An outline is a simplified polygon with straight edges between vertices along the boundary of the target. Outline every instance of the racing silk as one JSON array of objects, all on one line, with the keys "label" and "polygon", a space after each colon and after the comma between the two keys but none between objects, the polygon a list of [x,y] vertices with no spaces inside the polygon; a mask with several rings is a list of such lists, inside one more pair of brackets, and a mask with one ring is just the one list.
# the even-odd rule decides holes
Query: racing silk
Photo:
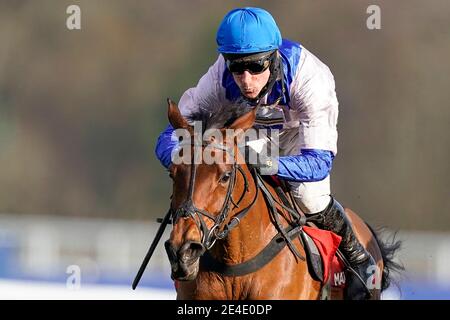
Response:
[{"label": "racing silk", "polygon": [[[299,130],[294,141],[287,141],[285,145],[280,144],[280,156],[278,160],[278,177],[288,180],[302,182],[320,181],[328,176],[332,166],[333,159],[337,152],[337,131],[338,103],[336,95],[334,78],[329,68],[303,46],[294,42],[284,39],[282,45],[279,49],[283,64],[283,74],[285,86],[285,92],[279,104],[275,107],[263,106],[258,108],[255,127],[262,128],[277,128],[281,133],[286,130]],[[208,112],[214,112],[214,107],[228,105],[232,106],[235,101],[241,97],[240,91],[231,74],[226,67],[224,59],[221,54],[216,61],[199,81],[196,87],[188,89],[182,96],[179,102],[179,108],[182,115],[186,117],[201,110]],[[158,158],[166,168],[171,164],[171,153],[177,145],[177,139],[173,134],[174,129],[169,125],[158,138],[155,152]],[[279,80],[262,100],[262,104],[269,104],[274,102],[283,91]],[[295,152],[283,155],[283,149],[292,149],[292,144],[295,144]]]}]

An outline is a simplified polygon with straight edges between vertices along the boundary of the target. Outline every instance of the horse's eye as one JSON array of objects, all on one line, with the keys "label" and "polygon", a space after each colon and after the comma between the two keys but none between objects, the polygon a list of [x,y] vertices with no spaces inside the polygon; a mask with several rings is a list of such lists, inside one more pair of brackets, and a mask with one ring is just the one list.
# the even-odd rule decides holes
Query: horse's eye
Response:
[{"label": "horse's eye", "polygon": [[222,176],[220,180],[221,183],[225,183],[229,181],[227,180],[229,180],[231,176],[231,172],[229,171],[230,172],[225,172]]}]

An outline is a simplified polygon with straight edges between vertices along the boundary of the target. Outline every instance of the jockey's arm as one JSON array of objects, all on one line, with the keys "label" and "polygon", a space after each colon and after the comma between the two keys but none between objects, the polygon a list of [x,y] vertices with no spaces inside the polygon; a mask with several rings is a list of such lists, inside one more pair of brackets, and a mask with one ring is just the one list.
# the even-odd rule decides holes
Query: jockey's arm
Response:
[{"label": "jockey's arm", "polygon": [[300,154],[280,157],[278,163],[278,176],[283,179],[301,182],[319,181],[325,179],[331,171],[333,160],[337,152],[337,131],[338,101],[336,95],[334,78],[328,67],[308,51],[305,48],[305,58],[299,65],[295,78],[291,85],[291,108],[299,111],[299,124]]},{"label": "jockey's arm", "polygon": [[[185,91],[180,100],[178,106],[181,113],[189,122],[189,116],[200,111],[201,110],[207,110],[213,106],[219,105],[220,85],[220,79],[219,75],[223,66],[223,62],[220,64],[220,55],[216,62],[211,66],[206,74],[201,77],[196,87],[191,88]],[[172,152],[178,144],[178,140],[174,132],[174,128],[169,124],[163,132],[159,135],[156,146],[155,151],[157,157],[163,165],[167,168],[170,166]]]},{"label": "jockey's arm", "polygon": [[331,151],[316,149],[302,149],[301,154],[292,156],[284,156],[279,158],[277,176],[283,179],[292,181],[303,182],[310,182],[323,180],[328,176],[331,170],[334,157]]}]

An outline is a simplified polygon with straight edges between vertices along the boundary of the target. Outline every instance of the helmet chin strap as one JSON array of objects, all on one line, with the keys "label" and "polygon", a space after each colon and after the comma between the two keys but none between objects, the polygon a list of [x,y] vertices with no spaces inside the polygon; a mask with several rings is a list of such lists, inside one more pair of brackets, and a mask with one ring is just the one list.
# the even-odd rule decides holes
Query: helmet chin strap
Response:
[{"label": "helmet chin strap", "polygon": [[285,90],[283,74],[282,69],[281,59],[279,55],[278,50],[275,54],[274,60],[271,63],[269,69],[270,71],[270,75],[267,83],[262,89],[256,98],[248,98],[243,95],[241,96],[252,105],[259,106],[261,105],[261,100],[265,95],[271,91],[276,81],[281,80],[282,90],[280,97],[278,97],[276,101],[273,105],[277,105],[281,100],[284,94]]}]

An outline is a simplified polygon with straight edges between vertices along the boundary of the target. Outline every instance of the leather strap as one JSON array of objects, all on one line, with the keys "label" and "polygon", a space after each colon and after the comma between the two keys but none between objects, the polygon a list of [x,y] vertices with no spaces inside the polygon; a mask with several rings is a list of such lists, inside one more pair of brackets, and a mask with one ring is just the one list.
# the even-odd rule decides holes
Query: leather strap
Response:
[{"label": "leather strap", "polygon": [[[225,276],[242,276],[256,271],[263,267],[268,263],[286,246],[286,242],[282,234],[278,233],[269,243],[267,246],[254,257],[240,264],[228,265],[216,260],[207,250],[200,259],[200,267],[207,271],[217,272]],[[295,238],[302,232],[302,226],[295,226],[297,227],[288,226],[284,231],[291,240]],[[300,258],[305,261],[304,257]]]}]

